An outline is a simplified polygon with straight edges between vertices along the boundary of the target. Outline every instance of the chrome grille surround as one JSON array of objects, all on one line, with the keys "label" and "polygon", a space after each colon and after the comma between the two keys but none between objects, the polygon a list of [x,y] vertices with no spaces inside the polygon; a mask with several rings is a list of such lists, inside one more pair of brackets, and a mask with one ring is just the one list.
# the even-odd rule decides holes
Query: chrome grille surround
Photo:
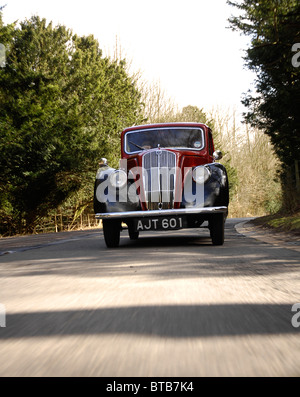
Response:
[{"label": "chrome grille surround", "polygon": [[167,209],[174,209],[174,201],[176,173],[176,154],[170,151],[158,148],[158,149],[144,154],[142,161],[143,173],[143,183],[145,194],[147,208],[148,210]]}]

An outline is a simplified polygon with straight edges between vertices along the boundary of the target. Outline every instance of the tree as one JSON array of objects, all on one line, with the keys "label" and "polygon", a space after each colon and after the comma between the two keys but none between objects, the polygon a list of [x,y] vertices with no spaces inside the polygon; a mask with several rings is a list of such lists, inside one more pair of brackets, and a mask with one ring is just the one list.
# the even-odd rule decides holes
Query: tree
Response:
[{"label": "tree", "polygon": [[174,118],[174,115],[177,109],[177,107],[171,99],[167,97],[166,91],[162,87],[159,81],[149,84],[143,81],[139,81],[139,89],[141,93],[142,97],[141,98],[144,105],[144,122],[151,123],[160,123],[167,122]]},{"label": "tree", "polygon": [[125,61],[115,62],[103,57],[97,41],[93,36],[79,37],[63,26],[54,27],[36,16],[21,23],[19,27],[0,27],[0,42],[6,39],[7,47],[6,65],[0,71],[0,155],[0,194],[2,213],[2,233],[7,231],[8,227],[13,225],[12,232],[24,230],[32,231],[38,219],[62,203],[68,197],[86,184],[91,184],[91,196],[95,172],[99,157],[106,156],[113,161],[118,157],[119,133],[124,127],[141,120],[140,94],[125,70]]},{"label": "tree", "polygon": [[243,14],[230,18],[231,29],[240,31],[251,38],[251,43],[246,52],[245,58],[247,67],[255,72],[257,76],[254,94],[250,90],[242,102],[250,109],[245,116],[246,121],[262,130],[270,137],[276,153],[282,164],[282,181],[285,186],[288,179],[291,179],[293,195],[289,193],[285,200],[292,198],[293,204],[300,199],[295,188],[297,179],[295,161],[300,160],[300,114],[299,110],[300,96],[300,68],[295,66],[292,61],[293,54],[292,49],[294,44],[300,42],[300,3],[296,0],[244,0],[239,3],[228,1],[229,4],[241,10]]}]

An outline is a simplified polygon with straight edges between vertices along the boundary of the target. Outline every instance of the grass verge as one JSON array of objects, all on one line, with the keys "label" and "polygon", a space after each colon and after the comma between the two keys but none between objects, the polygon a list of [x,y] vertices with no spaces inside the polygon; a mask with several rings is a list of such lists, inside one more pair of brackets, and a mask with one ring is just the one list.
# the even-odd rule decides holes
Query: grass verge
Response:
[{"label": "grass verge", "polygon": [[271,229],[275,231],[292,233],[300,236],[300,210],[292,215],[284,215],[279,213],[277,214],[260,217],[253,220],[252,223],[259,226]]}]

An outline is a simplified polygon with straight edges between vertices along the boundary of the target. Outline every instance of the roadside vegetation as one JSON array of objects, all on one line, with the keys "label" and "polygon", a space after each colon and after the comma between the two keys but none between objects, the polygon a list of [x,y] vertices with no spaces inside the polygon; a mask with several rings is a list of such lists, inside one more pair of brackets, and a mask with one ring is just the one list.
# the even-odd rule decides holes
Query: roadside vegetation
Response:
[{"label": "roadside vegetation", "polygon": [[125,60],[116,61],[103,56],[97,41],[93,36],[83,37],[78,36],[64,26],[53,26],[44,19],[35,16],[18,24],[4,26],[0,18],[0,42],[6,47],[6,59],[0,70],[0,171],[0,213],[1,219],[0,234],[10,234],[26,232],[33,232],[42,219],[68,202],[80,199],[79,207],[83,209],[89,203],[95,172],[101,154],[106,156],[110,162],[117,162],[119,143],[119,132],[126,126],[142,122],[143,116],[140,94],[132,78],[127,74]]},{"label": "roadside vegetation", "polygon": [[282,213],[278,213],[257,218],[256,218],[251,222],[254,224],[264,228],[279,232],[283,232],[299,236],[300,239],[300,210],[291,215],[285,215]]},{"label": "roadside vegetation", "polygon": [[[213,129],[215,148],[225,154],[221,161],[228,170],[230,185],[230,198],[229,217],[259,217],[267,215],[272,217],[261,219],[273,226],[295,230],[299,228],[300,189],[299,184],[299,105],[300,91],[299,68],[293,68],[291,47],[294,42],[300,42],[299,32],[293,25],[299,26],[299,7],[296,1],[282,1],[280,7],[277,0],[255,2],[246,0],[238,4],[228,2],[244,12],[243,16],[231,18],[231,26],[252,37],[251,48],[247,49],[246,61],[249,68],[257,72],[256,92],[247,94],[243,100],[249,111],[243,124],[238,121],[235,109],[203,109],[190,104],[180,109],[158,83],[144,82],[140,73],[130,71],[130,64],[116,47],[113,57],[104,56],[94,36],[80,37],[64,26],[55,26],[36,16],[16,24],[4,25],[0,14],[0,42],[6,48],[5,61],[0,70],[0,236],[47,231],[67,230],[86,215],[91,214],[94,179],[100,157],[106,157],[111,165],[117,167],[120,155],[120,131],[129,125],[156,122],[192,121],[205,123]],[[63,225],[62,214],[68,218],[68,225]],[[55,218],[55,226],[48,226]]]},{"label": "roadside vegetation", "polygon": [[244,95],[243,103],[248,109],[245,119],[247,123],[268,136],[280,163],[278,171],[282,189],[282,195],[281,204],[277,215],[272,218],[273,227],[292,224],[294,230],[298,222],[293,220],[299,218],[300,202],[300,178],[299,173],[300,151],[300,114],[299,110],[300,92],[300,52],[296,52],[300,50],[300,5],[298,0],[245,0],[237,2],[228,0],[227,2],[238,15],[233,15],[229,20],[231,28],[250,38],[250,45],[245,51],[245,66],[256,73],[256,81],[254,90],[250,90]]}]

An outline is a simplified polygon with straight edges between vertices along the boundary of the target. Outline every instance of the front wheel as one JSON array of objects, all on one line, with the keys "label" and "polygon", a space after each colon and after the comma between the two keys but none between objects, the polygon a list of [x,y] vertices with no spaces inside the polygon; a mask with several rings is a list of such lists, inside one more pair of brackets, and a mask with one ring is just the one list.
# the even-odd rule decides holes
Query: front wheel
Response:
[{"label": "front wheel", "polygon": [[117,220],[112,220],[104,219],[103,222],[103,230],[105,242],[107,247],[109,248],[113,248],[118,247],[120,239],[121,226],[121,222]]},{"label": "front wheel", "polygon": [[216,214],[210,219],[209,224],[210,234],[212,241],[213,245],[222,245],[224,244],[225,224],[225,216],[222,214]]}]

